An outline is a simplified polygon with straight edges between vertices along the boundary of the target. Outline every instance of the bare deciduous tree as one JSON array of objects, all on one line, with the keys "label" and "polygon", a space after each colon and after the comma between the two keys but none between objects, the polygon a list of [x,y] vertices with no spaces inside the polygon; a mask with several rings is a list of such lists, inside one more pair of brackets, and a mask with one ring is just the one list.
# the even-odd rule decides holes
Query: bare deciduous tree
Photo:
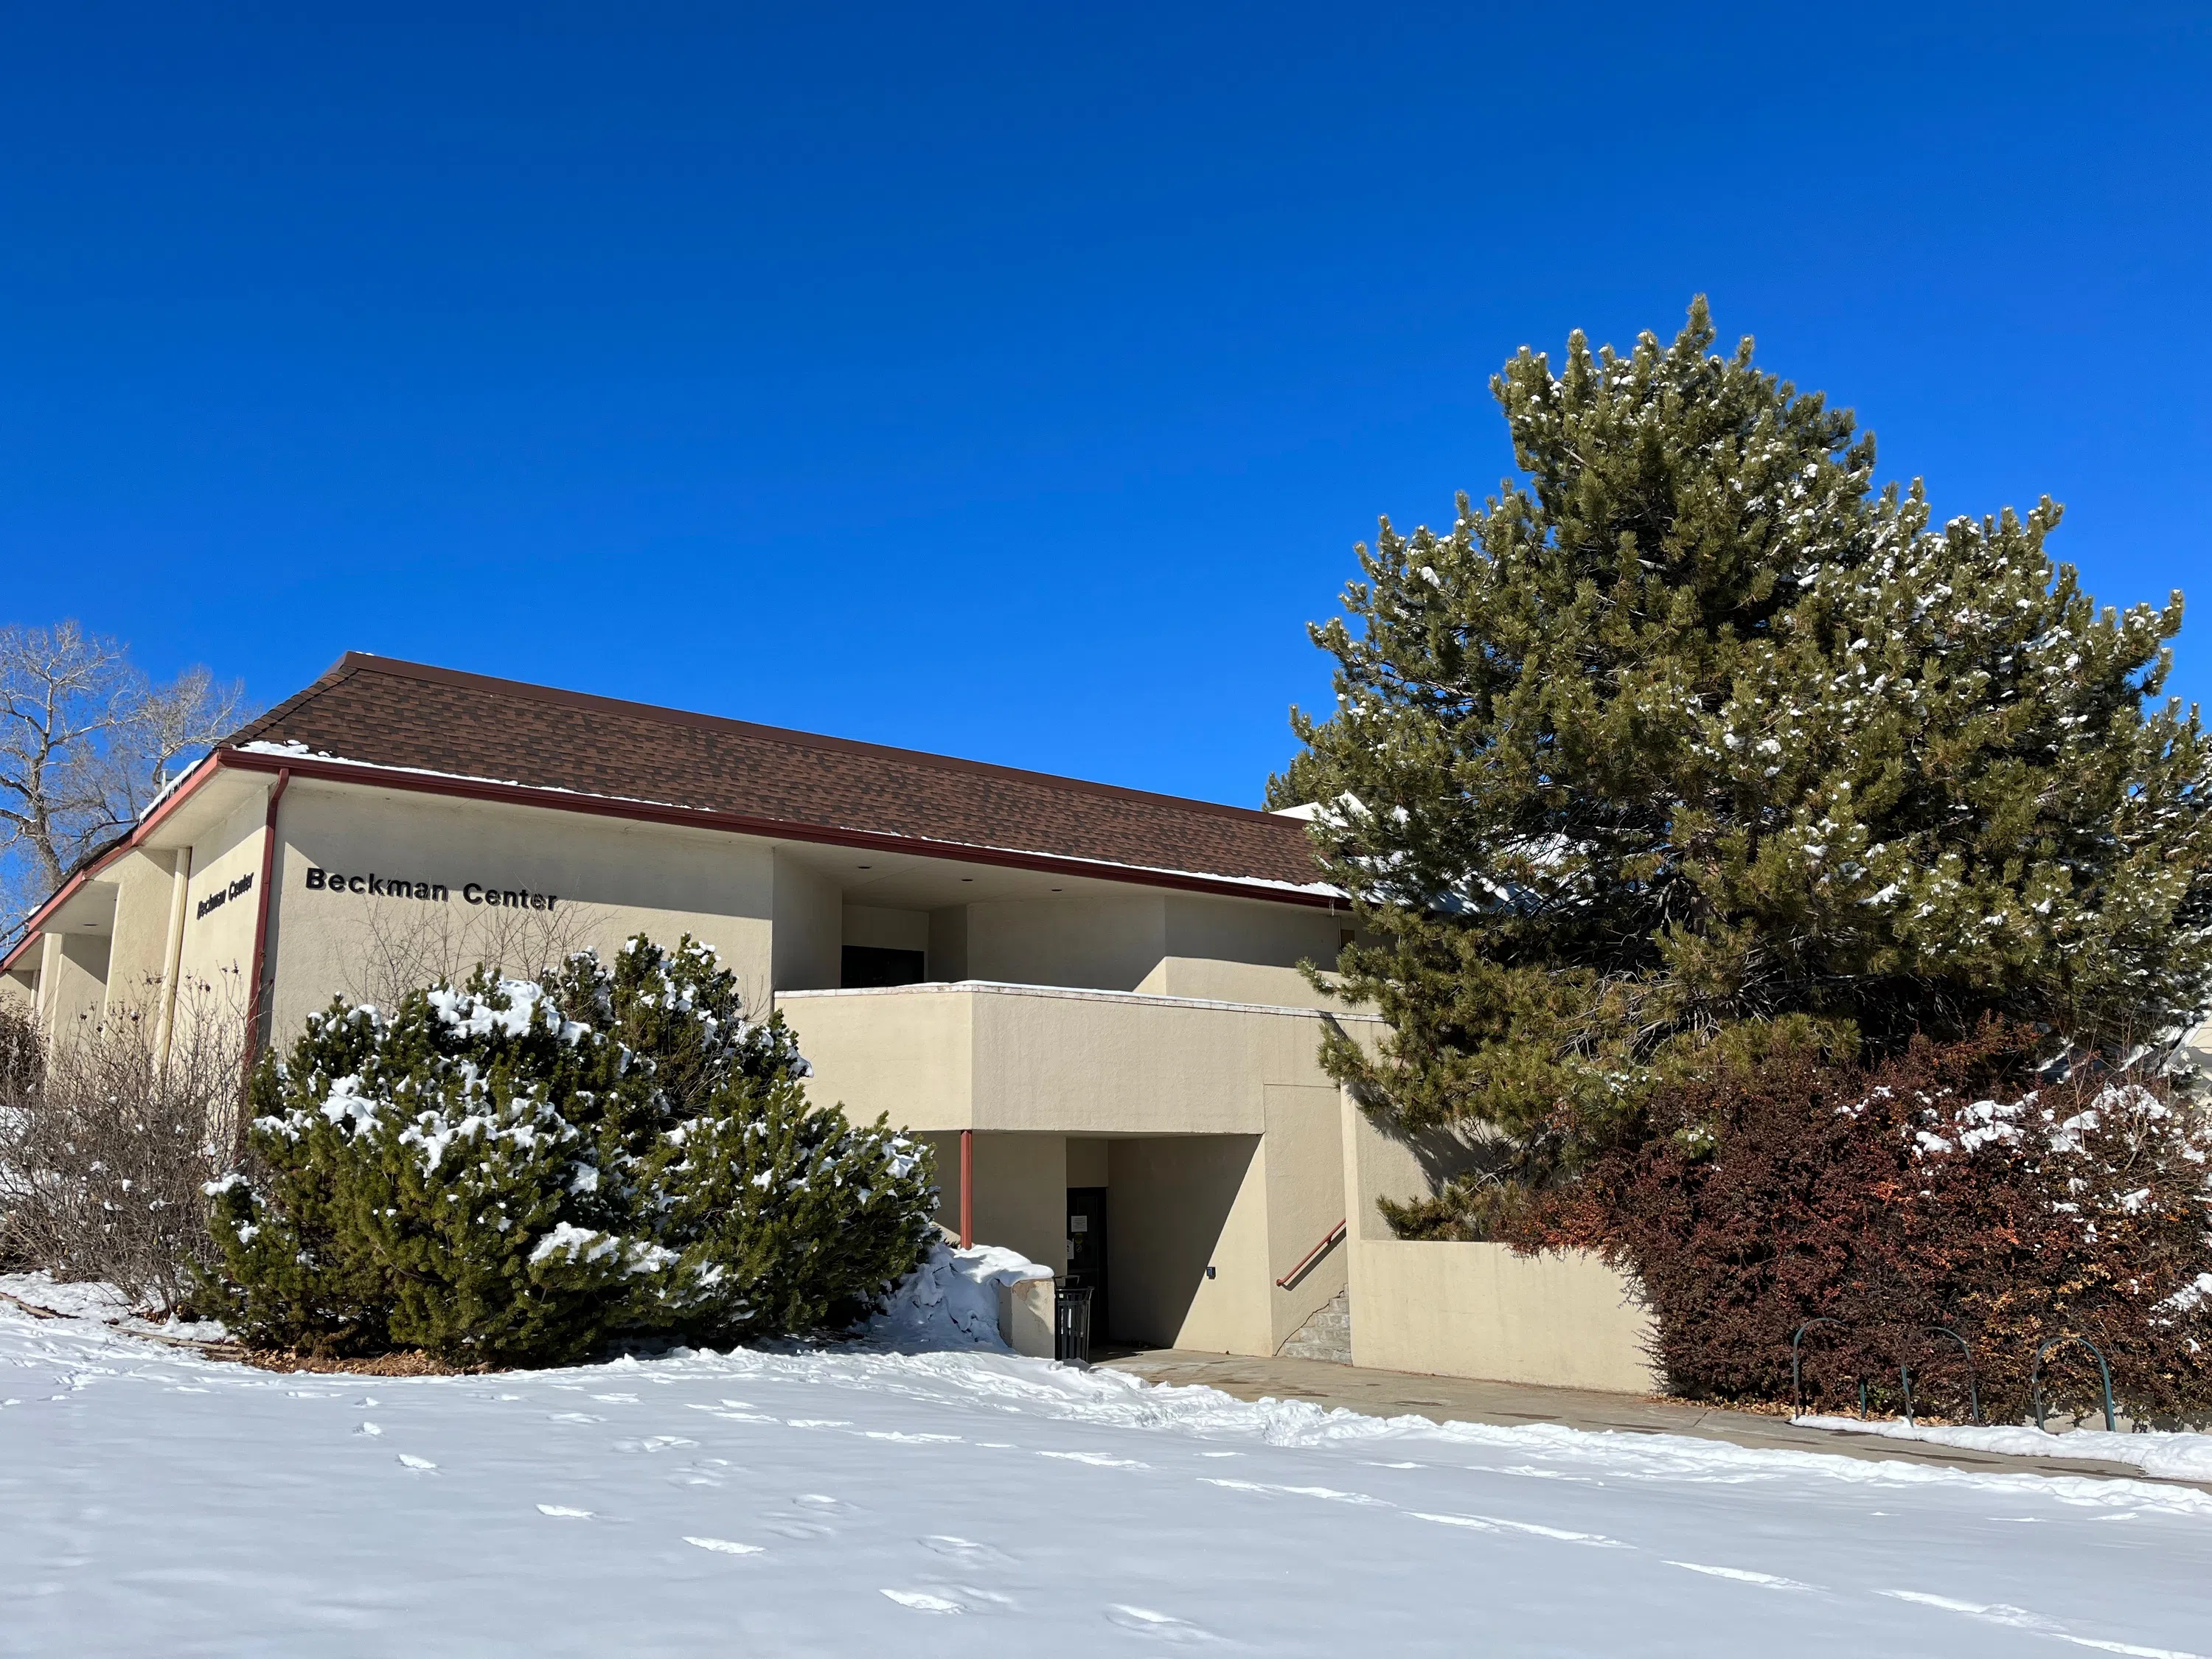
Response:
[{"label": "bare deciduous tree", "polygon": [[218,684],[208,669],[195,665],[166,685],[156,685],[131,664],[125,645],[66,620],[50,628],[0,627],[0,942],[10,937],[23,912],[58,887],[76,862],[131,824],[198,754],[249,717],[242,683]]},{"label": "bare deciduous tree", "polygon": [[46,1269],[64,1280],[100,1280],[118,1286],[137,1305],[170,1310],[190,1298],[195,1265],[211,1260],[204,1184],[237,1161],[245,1025],[243,987],[234,973],[180,986],[166,1055],[155,1031],[161,981],[144,983],[144,1007],[118,1006],[49,1034],[13,1009],[0,1007],[0,1262]]},{"label": "bare deciduous tree", "polygon": [[597,932],[587,905],[565,901],[553,912],[539,912],[496,908],[459,914],[446,906],[371,899],[360,945],[349,951],[343,972],[343,989],[351,1000],[392,1012],[408,991],[442,980],[459,984],[481,963],[513,977],[536,979],[591,944]]}]

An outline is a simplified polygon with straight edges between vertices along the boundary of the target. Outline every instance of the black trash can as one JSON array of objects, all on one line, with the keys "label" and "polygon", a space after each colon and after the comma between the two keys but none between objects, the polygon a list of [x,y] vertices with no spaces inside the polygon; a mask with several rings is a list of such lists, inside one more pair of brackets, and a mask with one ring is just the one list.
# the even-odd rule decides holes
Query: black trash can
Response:
[{"label": "black trash can", "polygon": [[1062,1362],[1088,1363],[1091,1337],[1091,1288],[1085,1286],[1061,1286],[1057,1292],[1055,1301],[1055,1358]]}]

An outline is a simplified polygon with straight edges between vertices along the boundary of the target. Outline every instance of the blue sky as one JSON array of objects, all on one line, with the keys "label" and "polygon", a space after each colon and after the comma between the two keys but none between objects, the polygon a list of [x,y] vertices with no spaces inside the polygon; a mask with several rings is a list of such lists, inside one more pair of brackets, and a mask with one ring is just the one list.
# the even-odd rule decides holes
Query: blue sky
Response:
[{"label": "blue sky", "polygon": [[[2057,547],[2102,600],[2212,591],[2212,506],[2203,485],[2212,367],[2212,25],[2203,7],[915,7],[11,8],[0,27],[0,621],[75,617],[127,638],[157,673],[202,659],[273,702],[350,648],[1244,803],[1289,752],[1286,705],[1327,700],[1326,667],[1302,627],[1328,611],[1376,518],[1437,522],[1510,465],[1486,378],[1516,346],[1674,330],[1692,293],[1710,293],[1723,336],[1755,333],[1765,365],[1856,409],[1880,436],[1885,476],[1925,475],[1940,515],[2057,496],[2070,509]],[[2184,635],[2174,690],[2212,702],[2212,613]]]}]

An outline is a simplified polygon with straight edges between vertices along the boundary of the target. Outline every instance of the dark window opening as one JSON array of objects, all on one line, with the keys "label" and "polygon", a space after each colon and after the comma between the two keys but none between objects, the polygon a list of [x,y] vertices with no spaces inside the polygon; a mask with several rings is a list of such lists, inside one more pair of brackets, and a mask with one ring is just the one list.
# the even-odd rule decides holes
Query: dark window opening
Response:
[{"label": "dark window opening", "polygon": [[842,984],[843,988],[872,988],[921,983],[926,980],[926,957],[924,951],[853,945],[844,945],[842,953]]}]

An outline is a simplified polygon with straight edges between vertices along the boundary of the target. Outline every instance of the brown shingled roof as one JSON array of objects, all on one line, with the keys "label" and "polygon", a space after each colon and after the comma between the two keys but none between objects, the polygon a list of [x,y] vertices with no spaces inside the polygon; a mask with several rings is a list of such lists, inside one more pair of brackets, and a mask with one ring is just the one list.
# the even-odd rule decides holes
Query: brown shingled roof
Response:
[{"label": "brown shingled roof", "polygon": [[744,722],[349,653],[318,681],[227,741],[233,750],[251,743],[292,744],[337,759],[773,821],[803,839],[808,828],[896,836],[970,848],[1313,888],[1321,879],[1302,822],[1267,813]]}]

